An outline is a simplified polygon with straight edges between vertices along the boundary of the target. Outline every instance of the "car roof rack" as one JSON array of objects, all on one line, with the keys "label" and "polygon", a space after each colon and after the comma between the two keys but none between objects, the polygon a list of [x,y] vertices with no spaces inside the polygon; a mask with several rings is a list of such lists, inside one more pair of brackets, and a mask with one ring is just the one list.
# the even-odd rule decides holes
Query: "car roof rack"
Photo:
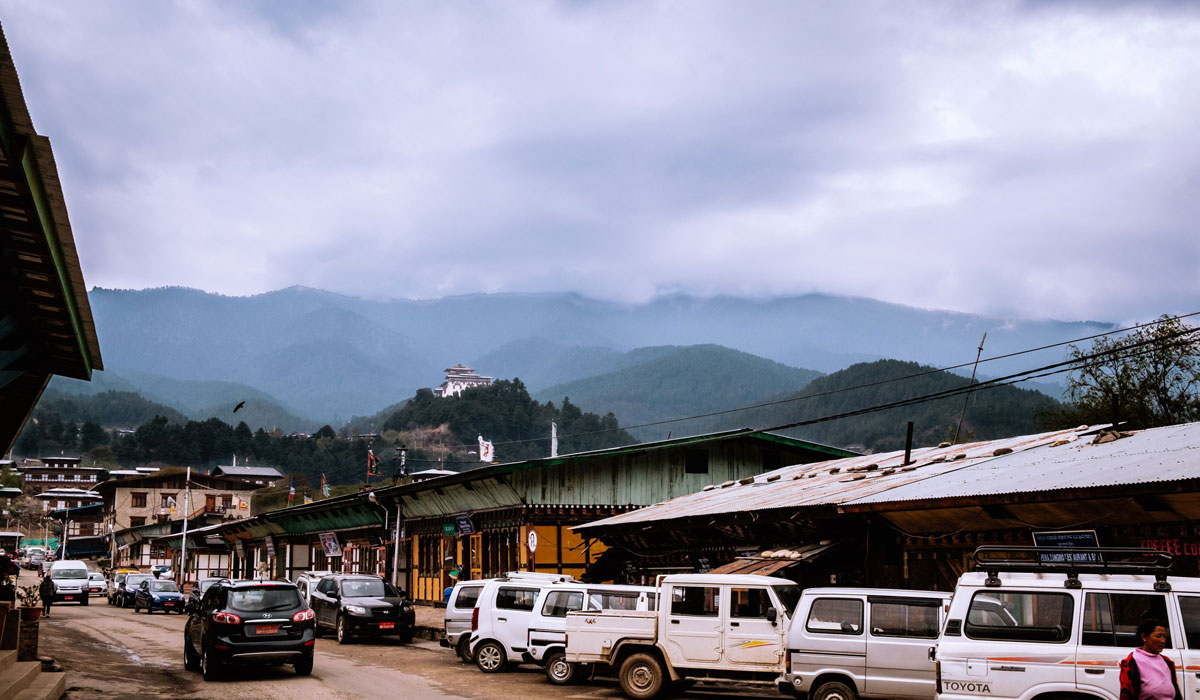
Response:
[{"label": "car roof rack", "polygon": [[986,545],[976,548],[973,557],[974,568],[987,574],[985,586],[998,588],[1001,584],[998,574],[1002,572],[1047,573],[1066,573],[1065,587],[1073,589],[1082,588],[1078,577],[1079,573],[1113,573],[1155,575],[1154,591],[1171,591],[1167,578],[1173,563],[1172,555],[1154,549],[1103,547],[1044,547]]}]

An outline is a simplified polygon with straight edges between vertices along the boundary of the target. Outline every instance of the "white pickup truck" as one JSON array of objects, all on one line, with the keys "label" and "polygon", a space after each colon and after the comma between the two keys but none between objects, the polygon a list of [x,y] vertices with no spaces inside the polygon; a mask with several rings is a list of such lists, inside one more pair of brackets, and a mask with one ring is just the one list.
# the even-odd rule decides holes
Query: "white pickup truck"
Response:
[{"label": "white pickup truck", "polygon": [[567,613],[566,662],[593,665],[616,672],[626,696],[639,700],[656,697],[669,684],[681,686],[697,680],[751,682],[778,685],[783,692],[791,692],[791,685],[783,682],[789,617],[801,595],[799,587],[785,579],[751,575],[685,574],[665,576],[659,580],[658,611],[584,611]]}]

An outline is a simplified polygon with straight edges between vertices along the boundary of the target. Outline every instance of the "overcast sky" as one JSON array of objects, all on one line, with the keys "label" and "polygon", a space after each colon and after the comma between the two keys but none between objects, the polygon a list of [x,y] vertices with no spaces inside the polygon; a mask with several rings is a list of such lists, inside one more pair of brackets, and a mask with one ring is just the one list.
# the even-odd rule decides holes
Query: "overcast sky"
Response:
[{"label": "overcast sky", "polygon": [[397,2],[0,0],[0,13],[37,129],[52,139],[88,284],[122,289],[181,284],[234,295],[302,284],[354,295],[427,298],[459,293],[573,291],[605,299],[640,301],[668,292],[770,296],[814,292],[860,295],[920,306],[1035,317],[1116,320],[1200,310],[1200,11],[1188,3],[1048,2],[866,3],[756,2]]}]

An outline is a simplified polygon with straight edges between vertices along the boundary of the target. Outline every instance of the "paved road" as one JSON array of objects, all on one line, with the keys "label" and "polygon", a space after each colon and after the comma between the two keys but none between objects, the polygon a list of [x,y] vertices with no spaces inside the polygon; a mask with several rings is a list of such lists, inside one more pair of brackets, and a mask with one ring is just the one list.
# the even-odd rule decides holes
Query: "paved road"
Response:
[{"label": "paved road", "polygon": [[[613,680],[560,688],[548,685],[537,667],[524,666],[506,673],[485,676],[472,666],[461,664],[452,653],[431,642],[420,641],[404,646],[392,640],[341,645],[327,638],[317,640],[315,668],[311,677],[296,677],[290,666],[235,669],[226,680],[206,684],[198,674],[183,670],[182,635],[184,616],[158,613],[151,615],[108,606],[102,598],[92,598],[90,606],[54,605],[51,617],[41,623],[40,653],[53,656],[67,669],[68,698],[218,698],[222,700],[402,698],[408,700],[465,698],[487,700],[518,698],[609,699],[624,698]],[[732,695],[724,691],[701,689],[682,696],[699,700],[783,698],[773,691],[752,690]]]}]

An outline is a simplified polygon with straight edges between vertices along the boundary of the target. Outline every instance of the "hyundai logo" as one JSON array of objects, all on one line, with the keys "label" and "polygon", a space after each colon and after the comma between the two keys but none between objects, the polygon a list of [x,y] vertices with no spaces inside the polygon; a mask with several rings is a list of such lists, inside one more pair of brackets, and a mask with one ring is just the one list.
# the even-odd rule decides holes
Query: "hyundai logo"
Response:
[{"label": "hyundai logo", "polygon": [[269,613],[264,613],[262,617],[264,618],[262,619],[269,619],[271,618],[271,614]]}]

